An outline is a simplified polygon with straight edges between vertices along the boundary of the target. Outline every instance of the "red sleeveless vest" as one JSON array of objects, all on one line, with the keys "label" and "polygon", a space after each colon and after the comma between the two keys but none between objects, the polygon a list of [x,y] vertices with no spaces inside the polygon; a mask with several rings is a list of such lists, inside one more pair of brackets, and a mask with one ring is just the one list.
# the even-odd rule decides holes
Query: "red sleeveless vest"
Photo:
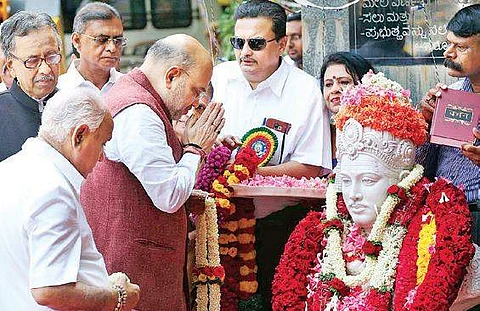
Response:
[{"label": "red sleeveless vest", "polygon": [[[102,253],[109,273],[120,271],[126,273],[133,283],[139,284],[141,290],[140,301],[135,309],[143,311],[176,310],[182,311],[187,309],[184,281],[185,254],[187,227],[186,212],[184,206],[172,214],[163,212],[155,207],[141,184],[123,163],[110,161],[106,158],[98,164],[86,180],[81,190],[81,200],[98,249]],[[135,69],[120,79],[104,97],[105,102],[113,117],[129,106],[140,103],[149,106],[159,117],[165,126],[168,144],[172,149],[174,158],[177,163],[182,155],[182,146],[174,131],[169,113],[162,100],[153,88],[146,76],[139,69]]]}]

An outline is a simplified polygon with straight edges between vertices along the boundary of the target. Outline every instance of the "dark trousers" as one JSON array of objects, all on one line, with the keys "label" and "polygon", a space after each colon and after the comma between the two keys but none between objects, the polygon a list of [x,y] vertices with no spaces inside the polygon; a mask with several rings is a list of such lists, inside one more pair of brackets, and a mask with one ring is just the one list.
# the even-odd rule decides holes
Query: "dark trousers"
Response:
[{"label": "dark trousers", "polygon": [[272,291],[272,283],[276,267],[279,264],[280,258],[283,253],[285,245],[290,235],[300,220],[304,218],[310,209],[306,204],[300,204],[299,205],[287,207],[282,210],[269,215],[256,221],[255,235],[256,239],[255,245],[258,270],[257,274],[258,288],[258,292],[264,300],[264,311],[272,310],[271,305]]}]

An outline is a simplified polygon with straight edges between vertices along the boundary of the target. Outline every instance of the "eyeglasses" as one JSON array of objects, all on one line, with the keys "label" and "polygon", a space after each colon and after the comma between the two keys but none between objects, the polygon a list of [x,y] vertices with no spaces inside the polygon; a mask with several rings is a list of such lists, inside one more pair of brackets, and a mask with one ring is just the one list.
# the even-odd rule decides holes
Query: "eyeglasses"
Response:
[{"label": "eyeglasses", "polygon": [[60,63],[61,59],[61,54],[57,53],[53,53],[55,54],[50,54],[44,57],[34,56],[29,58],[25,60],[22,59],[13,54],[11,54],[12,57],[22,62],[27,69],[33,69],[41,66],[41,65],[44,60],[47,65],[56,65]]},{"label": "eyeglasses", "polygon": [[79,33],[80,35],[88,38],[92,40],[98,45],[107,45],[109,41],[112,41],[116,47],[122,47],[126,46],[127,42],[127,38],[123,37],[124,36],[115,37],[111,37],[103,35],[95,36],[96,37],[81,33]]},{"label": "eyeglasses", "polygon": [[245,39],[238,37],[230,37],[230,42],[234,49],[241,50],[242,50],[245,44],[245,42],[247,42],[250,49],[254,51],[260,51],[262,50],[266,47],[268,43],[276,40],[276,38],[270,39],[272,40],[267,40],[264,38],[255,38]]}]

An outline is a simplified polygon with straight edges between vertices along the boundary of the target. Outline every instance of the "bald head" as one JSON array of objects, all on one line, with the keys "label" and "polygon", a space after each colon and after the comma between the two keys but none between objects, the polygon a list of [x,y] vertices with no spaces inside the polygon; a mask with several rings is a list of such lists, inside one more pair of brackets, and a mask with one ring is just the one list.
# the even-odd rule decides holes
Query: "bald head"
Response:
[{"label": "bald head", "polygon": [[161,65],[165,68],[176,66],[189,70],[196,66],[202,67],[207,66],[213,66],[212,61],[208,52],[196,39],[188,35],[182,34],[175,34],[156,41],[150,48],[147,53],[144,64],[146,66],[156,66]]},{"label": "bald head", "polygon": [[154,43],[148,51],[144,62],[139,69],[146,75],[153,87],[163,100],[173,119],[178,119],[192,107],[197,107],[202,93],[206,91],[212,75],[213,67],[213,63],[207,50],[194,38],[190,36],[182,34],[169,36]]}]

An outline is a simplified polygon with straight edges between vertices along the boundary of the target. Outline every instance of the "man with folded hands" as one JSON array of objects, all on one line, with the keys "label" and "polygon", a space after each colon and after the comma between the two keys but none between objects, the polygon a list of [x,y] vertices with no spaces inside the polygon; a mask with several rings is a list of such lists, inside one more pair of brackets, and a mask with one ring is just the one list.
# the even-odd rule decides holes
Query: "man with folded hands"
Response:
[{"label": "man with folded hands", "polygon": [[98,164],[82,189],[81,198],[99,250],[104,255],[108,272],[124,271],[142,287],[142,296],[137,309],[144,311],[187,310],[185,263],[187,232],[187,217],[184,205],[191,194],[195,183],[197,171],[205,156],[210,150],[224,124],[222,104],[209,103],[202,113],[195,113],[186,121],[181,143],[172,125],[172,121],[178,119],[205,98],[212,71],[212,63],[210,55],[198,41],[188,35],[173,35],[157,41],[148,51],[143,64],[120,78],[105,96],[106,104],[113,116],[115,127],[111,141],[106,144],[105,151],[106,159]]}]

